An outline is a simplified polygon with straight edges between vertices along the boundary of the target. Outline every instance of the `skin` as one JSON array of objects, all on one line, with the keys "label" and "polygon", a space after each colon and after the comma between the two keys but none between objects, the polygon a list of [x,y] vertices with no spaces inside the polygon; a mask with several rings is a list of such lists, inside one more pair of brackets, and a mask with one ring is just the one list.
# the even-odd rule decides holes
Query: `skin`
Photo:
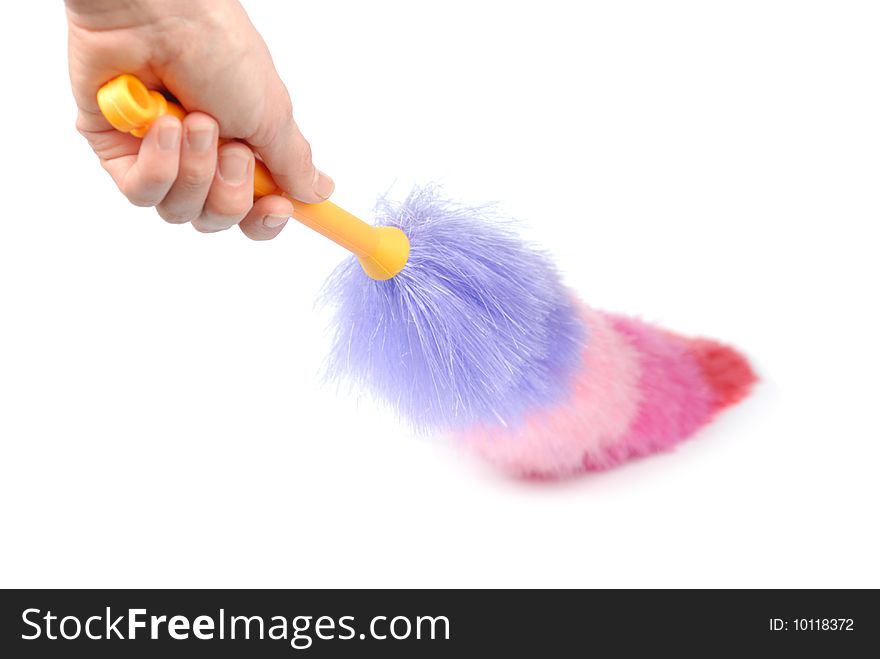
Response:
[{"label": "skin", "polygon": [[[314,167],[310,147],[293,118],[290,97],[279,77],[265,44],[238,2],[231,0],[67,0],[70,78],[78,109],[77,126],[121,191],[134,205],[155,207],[161,217],[171,223],[189,223],[200,232],[219,232],[237,224],[250,239],[267,240],[279,234],[293,210],[290,201],[276,194],[253,202],[254,151],[266,163],[279,186],[294,198],[309,203],[324,201],[334,190],[332,179]],[[150,88],[168,90],[190,112],[183,122],[169,115],[156,120],[143,140],[115,131],[100,113],[95,96],[100,86],[120,73],[133,73]],[[218,147],[218,137],[236,140]]]}]

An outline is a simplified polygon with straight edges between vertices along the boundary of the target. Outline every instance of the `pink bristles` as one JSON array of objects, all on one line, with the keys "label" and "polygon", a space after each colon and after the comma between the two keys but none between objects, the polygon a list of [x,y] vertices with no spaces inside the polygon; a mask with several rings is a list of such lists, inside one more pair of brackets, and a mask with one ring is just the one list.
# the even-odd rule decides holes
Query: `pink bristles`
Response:
[{"label": "pink bristles", "polygon": [[562,404],[531,413],[523,423],[515,427],[481,425],[461,436],[468,446],[488,459],[509,471],[530,476],[565,476],[581,470],[584,456],[601,456],[628,428],[638,409],[640,368],[637,355],[632,347],[611,325],[608,318],[597,312],[587,309],[582,312],[590,336],[582,357],[582,364],[574,377],[569,398]]},{"label": "pink bristles", "polygon": [[732,349],[709,340],[684,338],[633,319],[610,316],[588,309],[582,313],[589,334],[580,369],[574,377],[568,398],[560,404],[532,412],[518,427],[480,426],[460,436],[468,447],[508,471],[525,477],[560,478],[587,470],[603,470],[630,458],[670,449],[710,421],[717,412],[745,397],[756,378],[745,359]]}]

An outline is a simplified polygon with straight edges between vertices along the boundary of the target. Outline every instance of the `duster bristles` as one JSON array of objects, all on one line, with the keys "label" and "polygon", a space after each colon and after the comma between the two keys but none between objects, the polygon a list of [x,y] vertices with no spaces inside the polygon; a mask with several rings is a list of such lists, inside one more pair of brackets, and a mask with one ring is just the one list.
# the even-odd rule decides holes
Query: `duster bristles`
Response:
[{"label": "duster bristles", "polygon": [[345,376],[392,406],[411,426],[423,431],[463,429],[484,422],[508,425],[517,423],[527,411],[564,398],[585,337],[581,320],[549,259],[523,242],[508,221],[500,219],[491,207],[467,208],[444,199],[433,186],[414,190],[402,204],[382,199],[376,208],[376,224],[400,227],[410,237],[410,259],[401,273],[386,282],[366,278],[354,257],[341,264],[328,281],[324,297],[335,306],[335,334],[328,366],[329,374]]},{"label": "duster bristles", "polygon": [[612,316],[583,307],[565,288],[548,258],[520,239],[509,222],[499,219],[491,207],[467,208],[444,200],[435,188],[415,189],[403,203],[379,201],[376,223],[401,227],[411,242],[410,260],[402,272],[387,282],[366,278],[354,257],[341,265],[330,278],[323,297],[335,307],[333,343],[327,369],[331,377],[352,381],[388,404],[408,423],[421,432],[451,431],[469,448],[505,469],[521,476],[552,478],[611,467],[626,459],[668,449],[696,432],[721,410],[745,397],[756,378],[747,361],[734,350],[710,340],[685,338],[631,319]]}]

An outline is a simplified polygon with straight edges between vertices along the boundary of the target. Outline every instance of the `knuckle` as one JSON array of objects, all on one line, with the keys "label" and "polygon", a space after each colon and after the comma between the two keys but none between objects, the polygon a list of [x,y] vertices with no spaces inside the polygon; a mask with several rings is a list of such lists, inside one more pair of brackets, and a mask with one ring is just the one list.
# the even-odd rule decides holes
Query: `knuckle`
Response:
[{"label": "knuckle", "polygon": [[193,219],[191,214],[185,212],[160,205],[161,206],[157,206],[157,212],[162,219],[171,224],[184,224],[191,221]]},{"label": "knuckle", "polygon": [[150,207],[155,206],[155,200],[150,199],[129,194],[127,197],[130,203],[138,207]]},{"label": "knuckle", "polygon": [[267,91],[265,98],[267,108],[271,108],[271,112],[272,116],[285,121],[292,120],[293,112],[293,106],[291,97],[289,92],[284,85],[272,85]]},{"label": "knuckle", "polygon": [[211,182],[213,178],[213,173],[210,169],[204,168],[186,168],[178,174],[177,182],[181,184],[187,189],[201,189],[207,187]]},{"label": "knuckle", "polygon": [[157,205],[160,200],[151,195],[146,191],[138,187],[127,186],[120,189],[131,204],[140,207],[152,207]]},{"label": "knuckle", "polygon": [[142,174],[142,183],[150,187],[160,188],[165,186],[169,186],[174,180],[174,174],[169,172],[164,167],[146,168]]},{"label": "knuckle", "polygon": [[224,229],[226,227],[221,227],[211,223],[203,218],[199,218],[192,221],[191,224],[195,230],[201,233],[215,233]]},{"label": "knuckle", "polygon": [[82,136],[88,139],[93,131],[89,130],[84,119],[81,115],[78,115],[75,123],[75,127],[78,133]]},{"label": "knuckle", "polygon": [[292,117],[293,113],[293,107],[291,98],[289,94],[285,89],[285,93],[281,95],[279,102],[279,109],[283,116],[288,117]]}]

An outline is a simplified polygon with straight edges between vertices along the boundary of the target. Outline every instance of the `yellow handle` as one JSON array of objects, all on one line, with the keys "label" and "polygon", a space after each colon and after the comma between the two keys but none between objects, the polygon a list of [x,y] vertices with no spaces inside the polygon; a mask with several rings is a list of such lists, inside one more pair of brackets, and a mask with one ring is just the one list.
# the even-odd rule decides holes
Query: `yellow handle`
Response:
[{"label": "yellow handle", "polygon": [[[331,202],[308,204],[293,199],[278,187],[264,163],[257,159],[254,174],[254,199],[271,194],[281,194],[292,202],[294,209],[293,217],[353,253],[359,260],[366,274],[377,280],[387,280],[399,273],[406,264],[409,254],[409,240],[400,228],[369,225]],[[172,114],[182,120],[186,111],[178,104],[168,101],[160,92],[148,90],[138,78],[124,73],[102,86],[97,95],[98,104],[105,118],[118,130],[140,137],[144,136],[155,119],[165,114]]]}]

